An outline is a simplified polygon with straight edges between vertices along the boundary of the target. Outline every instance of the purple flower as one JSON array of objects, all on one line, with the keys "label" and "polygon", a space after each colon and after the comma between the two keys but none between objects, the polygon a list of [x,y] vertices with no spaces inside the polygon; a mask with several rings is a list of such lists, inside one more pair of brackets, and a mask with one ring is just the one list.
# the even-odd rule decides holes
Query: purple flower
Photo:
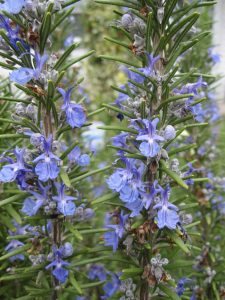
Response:
[{"label": "purple flower", "polygon": [[65,195],[64,191],[65,189],[65,185],[63,184],[55,183],[58,192],[58,196],[52,196],[53,200],[57,202],[57,208],[59,212],[65,216],[70,216],[74,215],[76,207],[73,201],[77,198],[73,198],[75,197]]},{"label": "purple flower", "polygon": [[147,157],[154,157],[159,153],[160,149],[161,149],[159,143],[158,145],[158,141],[164,141],[164,138],[156,134],[156,127],[160,119],[156,118],[152,121],[150,121],[146,119],[142,120],[142,122],[145,126],[145,130],[140,133],[137,137],[136,140],[146,141],[141,143],[139,149],[142,154]]},{"label": "purple flower", "polygon": [[[149,187],[150,191],[148,192],[146,192],[142,190],[139,191],[139,196],[134,202],[130,202],[126,203],[126,207],[132,211],[130,215],[130,217],[134,217],[139,215],[142,209],[145,208],[147,211],[152,204],[156,195],[161,191],[157,186],[158,186],[158,183],[156,179],[153,184]],[[145,184],[143,184],[143,189],[145,186]]]},{"label": "purple flower", "polygon": [[176,135],[176,131],[174,127],[170,125],[167,125],[164,132],[164,136],[165,140],[169,140],[174,139]]},{"label": "purple flower", "polygon": [[209,48],[208,51],[209,56],[214,64],[220,63],[221,62],[221,58],[220,54],[216,53],[213,52],[213,47],[211,48]]},{"label": "purple flower", "polygon": [[[42,57],[39,53],[35,52],[35,58],[36,66],[34,69],[22,67],[14,71],[10,74],[10,80],[22,85],[24,85],[28,83],[29,81],[33,79],[38,80],[45,64],[48,58],[48,55],[43,55]],[[30,53],[25,53],[21,55],[25,55],[29,54],[30,56]]]},{"label": "purple flower", "polygon": [[142,201],[146,210],[148,210],[152,203],[153,203],[155,196],[162,190],[159,187],[158,182],[156,179],[151,186],[150,185],[150,189],[149,187],[150,191],[149,193],[142,193]]},{"label": "purple flower", "polygon": [[[122,103],[128,100],[129,98],[129,97],[125,92],[123,93],[124,92],[119,92],[118,96],[115,101],[114,104],[121,108],[122,108]],[[121,88],[120,89],[125,91],[125,86],[123,85],[119,87]]]},{"label": "purple flower", "polygon": [[140,170],[133,169],[132,171],[133,173],[132,179],[131,179],[121,188],[120,193],[120,198],[123,202],[127,202],[131,203],[136,201],[139,199],[140,195],[140,191],[143,191],[143,183],[141,179],[141,174]]},{"label": "purple flower", "polygon": [[113,146],[127,148],[126,142],[127,136],[128,138],[128,133],[120,133],[120,134],[112,138],[113,144],[112,142]]},{"label": "purple flower", "polygon": [[157,62],[158,61],[160,60],[160,56],[155,57],[154,58],[152,54],[147,54],[148,64],[147,66],[143,68],[139,68],[138,70],[142,72],[146,77],[150,77],[154,75],[155,75],[154,67]]},{"label": "purple flower", "polygon": [[70,242],[66,242],[62,247],[62,253],[63,257],[68,257],[72,255],[73,253],[73,247],[71,243]]},{"label": "purple flower", "polygon": [[63,253],[61,248],[57,249],[55,246],[53,249],[54,259],[49,265],[45,267],[47,270],[51,268],[54,268],[52,272],[52,275],[61,283],[65,283],[66,279],[67,280],[69,272],[68,270],[63,267],[65,267],[70,265],[69,263],[62,260]]},{"label": "purple flower", "polygon": [[57,156],[53,154],[51,150],[52,144],[52,135],[50,135],[47,139],[43,138],[44,153],[37,157],[33,162],[37,164],[35,168],[35,172],[38,176],[39,180],[45,182],[50,179],[52,180],[56,178],[58,176],[59,172],[59,168],[57,164],[58,160],[59,162],[60,160]]},{"label": "purple flower", "polygon": [[88,278],[92,280],[97,279],[99,279],[99,281],[105,281],[107,277],[106,275],[106,271],[102,265],[92,265],[89,270],[88,277]]},{"label": "purple flower", "polygon": [[[24,243],[21,242],[17,240],[11,240],[10,242],[5,248],[6,251],[11,252],[15,250],[19,247],[24,246]],[[12,262],[16,260],[24,260],[24,255],[22,254],[17,254],[15,255],[10,257],[9,260]]]},{"label": "purple flower", "polygon": [[191,112],[195,118],[196,121],[200,122],[204,122],[206,113],[203,108],[201,103],[198,103],[194,105],[193,104],[196,99],[194,97],[190,97],[186,102],[185,105],[185,109],[191,111]]},{"label": "purple flower", "polygon": [[58,90],[62,96],[64,100],[64,104],[62,106],[62,110],[65,111],[67,120],[67,123],[73,128],[77,127],[78,128],[82,127],[86,121],[86,114],[84,108],[80,104],[72,103],[71,102],[71,93],[74,87],[73,87],[65,91],[64,89],[60,88],[58,88]]},{"label": "purple flower", "polygon": [[117,275],[110,272],[109,274],[111,275],[111,280],[106,283],[103,287],[103,288],[105,295],[100,298],[102,299],[107,299],[111,297],[118,289],[120,285],[120,281],[118,276]]},{"label": "purple flower", "polygon": [[[128,217],[128,215],[124,215],[122,211],[120,214],[114,214],[110,216],[109,214],[107,215],[106,220],[106,227],[114,230],[112,231],[107,232],[104,234],[105,244],[107,246],[112,246],[114,252],[116,251],[118,247],[119,239],[122,238],[123,235],[125,230],[125,225],[127,221]],[[112,224],[109,224],[109,222],[111,217],[117,218],[116,219],[116,225]]]},{"label": "purple flower", "polygon": [[120,192],[121,189],[125,186],[127,182],[133,178],[133,174],[132,169],[135,168],[134,163],[135,165],[135,160],[130,159],[122,158],[122,161],[125,162],[126,167],[124,168],[118,168],[106,181],[110,189],[117,191],[115,192]]},{"label": "purple flower", "polygon": [[201,76],[200,76],[197,82],[195,83],[189,83],[184,86],[179,90],[180,89],[176,89],[175,88],[174,93],[183,94],[188,94],[192,93],[196,95],[198,95],[198,89],[202,88],[203,87],[207,87],[207,83],[204,81],[203,80]]},{"label": "purple flower", "polygon": [[30,170],[25,167],[24,162],[23,156],[25,151],[25,149],[19,149],[17,146],[14,152],[17,160],[14,164],[13,160],[9,159],[12,163],[10,164],[4,165],[2,169],[0,171],[0,182],[5,182],[3,183],[10,182],[11,182],[17,179],[18,175],[19,176],[22,172],[24,177],[24,172],[29,172]]},{"label": "purple flower", "polygon": [[68,155],[68,157],[69,161],[74,162],[75,162],[80,166],[86,166],[90,164],[90,156],[86,154],[81,154],[81,151],[79,147],[77,145]]},{"label": "purple flower", "polygon": [[25,4],[25,0],[4,0],[4,3],[2,4],[0,4],[0,10],[4,10],[11,14],[16,14],[20,13],[20,12]]},{"label": "purple flower", "polygon": [[67,47],[71,46],[74,42],[75,39],[73,35],[71,33],[69,36],[68,35],[64,41],[64,46]]},{"label": "purple flower", "polygon": [[41,194],[37,193],[38,192],[30,191],[30,193],[35,197],[35,201],[31,198],[26,198],[23,204],[22,210],[21,211],[25,214],[29,216],[33,216],[37,214],[38,210],[46,203],[48,197],[47,194],[50,188],[50,186],[45,186],[47,187],[42,186],[40,182],[39,183],[39,188],[41,192]]},{"label": "purple flower", "polygon": [[186,278],[181,278],[178,282],[178,284],[177,282],[176,292],[178,296],[182,296],[185,290],[185,284],[187,283],[188,279]]},{"label": "purple flower", "polygon": [[[7,18],[0,14],[0,28],[4,29],[6,31],[11,47],[16,50],[19,51],[19,49],[16,43],[19,41],[28,52],[30,48],[28,44],[26,44],[24,40],[22,40],[19,36],[20,28],[18,25],[14,27],[11,26],[11,21]],[[4,45],[4,40],[1,39],[1,41]],[[8,46],[6,44],[6,50]]]},{"label": "purple flower", "polygon": [[166,189],[161,189],[161,201],[152,208],[158,210],[157,215],[157,224],[158,228],[162,229],[162,228],[166,227],[172,230],[173,229],[175,229],[177,224],[179,221],[179,217],[177,213],[178,208],[174,205],[172,204],[168,201],[170,188],[167,185]]},{"label": "purple flower", "polygon": [[[129,68],[124,67],[123,70],[126,74],[127,75],[129,80],[133,81],[140,84],[143,84],[145,79],[144,76],[141,75],[133,71],[128,69]],[[136,89],[135,85],[131,84],[133,83],[128,83],[128,86],[133,89],[133,88]]]},{"label": "purple flower", "polygon": [[130,213],[129,217],[135,217],[139,215],[144,206],[144,205],[143,201],[139,198],[137,198],[134,202],[130,202],[126,203],[126,209],[127,207],[130,211],[131,209],[131,215]]}]

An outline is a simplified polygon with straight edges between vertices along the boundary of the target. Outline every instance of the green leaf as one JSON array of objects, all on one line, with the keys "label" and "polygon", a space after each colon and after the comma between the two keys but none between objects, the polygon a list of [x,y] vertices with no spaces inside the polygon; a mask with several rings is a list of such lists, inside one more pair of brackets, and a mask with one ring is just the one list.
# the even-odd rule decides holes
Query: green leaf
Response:
[{"label": "green leaf", "polygon": [[90,117],[94,115],[98,114],[106,110],[104,109],[106,108],[102,108],[98,109],[92,112],[88,113],[88,115],[86,116]]},{"label": "green leaf", "polygon": [[0,257],[0,261],[2,261],[11,257],[18,254],[22,253],[27,250],[31,247],[31,244],[26,244],[26,245],[19,247],[18,247],[14,250]]},{"label": "green leaf", "polygon": [[64,8],[76,3],[80,1],[81,0],[70,0],[66,2],[67,3],[62,4],[63,9]]},{"label": "green leaf", "polygon": [[178,237],[177,233],[175,231],[171,231],[167,230],[167,232],[166,230],[167,234],[178,247],[185,253],[189,255],[190,255],[190,251],[187,246],[181,239],[182,238]]},{"label": "green leaf", "polygon": [[148,53],[151,53],[151,36],[153,24],[151,23],[153,23],[152,20],[153,18],[152,13],[151,11],[148,15],[147,22],[146,40],[146,49]]},{"label": "green leaf", "polygon": [[168,105],[169,103],[177,101],[182,99],[186,99],[190,97],[193,97],[193,94],[180,94],[182,95],[178,95],[168,98],[168,99],[163,101],[158,107],[156,110],[158,113],[162,107],[163,109],[163,107]]},{"label": "green leaf", "polygon": [[165,285],[160,283],[158,286],[160,290],[170,297],[171,300],[180,300],[180,298],[176,293],[175,291],[171,289],[173,287],[169,287]]},{"label": "green leaf", "polygon": [[[30,105],[30,101],[29,101],[22,99],[8,97],[4,97],[0,96],[0,100],[3,100],[11,102],[20,102],[28,105],[29,103]],[[36,105],[35,102],[34,105]]]},{"label": "green leaf", "polygon": [[[74,6],[70,8],[63,14],[58,18],[56,20],[52,26],[50,32],[50,33],[54,32],[54,31],[67,17],[71,15],[71,14],[74,10]],[[75,1],[70,1],[72,4],[81,0],[77,0]],[[68,5],[70,5],[69,3]]]},{"label": "green leaf", "polygon": [[76,141],[72,143],[71,146],[70,146],[65,150],[67,151],[64,151],[60,157],[61,160],[64,160],[68,155],[79,143],[80,142]]},{"label": "green leaf", "polygon": [[82,180],[90,176],[92,176],[99,173],[103,172],[111,168],[111,166],[107,166],[101,169],[91,171],[83,175],[77,177],[73,179],[71,179],[71,183],[73,183],[73,184]]},{"label": "green leaf", "polygon": [[82,241],[83,239],[82,235],[81,234],[72,224],[68,223],[65,224],[65,225],[69,230],[77,239]]},{"label": "green leaf", "polygon": [[89,234],[100,233],[104,233],[110,230],[108,229],[102,228],[98,228],[96,229],[92,229],[80,230],[80,233],[83,234]]},{"label": "green leaf", "polygon": [[190,16],[190,20],[188,24],[185,27],[180,34],[176,39],[174,44],[171,50],[171,53],[178,47],[183,39],[186,35],[187,33],[196,22],[200,15],[200,14],[196,12],[194,13]]},{"label": "green leaf", "polygon": [[124,274],[130,274],[131,276],[134,275],[138,275],[143,273],[143,269],[141,268],[129,268],[127,269],[123,269],[122,272]]},{"label": "green leaf", "polygon": [[83,293],[81,287],[77,281],[74,276],[74,273],[70,271],[69,276],[69,280],[72,285],[78,293],[78,294],[82,295]]},{"label": "green leaf", "polygon": [[109,37],[104,37],[105,40],[113,43],[123,47],[129,50],[131,50],[130,46],[129,45],[125,43],[120,41],[121,40],[117,40]]},{"label": "green leaf", "polygon": [[72,268],[84,265],[95,263],[101,261],[105,261],[103,260],[110,258],[107,256],[104,256],[100,257],[81,260],[77,261],[79,262],[71,263],[71,266]]},{"label": "green leaf", "polygon": [[101,55],[97,57],[108,60],[114,61],[128,65],[136,68],[140,68],[141,66],[133,62],[133,60],[128,61],[118,57],[107,56],[105,55]]},{"label": "green leaf", "polygon": [[13,202],[25,199],[29,194],[30,193],[24,193],[16,195],[15,195],[6,199],[0,201],[0,207],[1,207],[5,205],[9,204]]},{"label": "green leaf", "polygon": [[21,138],[25,138],[25,139],[30,137],[22,134],[2,134],[1,136],[0,134],[0,139],[6,139],[11,138],[9,139]]},{"label": "green leaf", "polygon": [[22,222],[21,218],[19,214],[17,212],[13,207],[12,205],[6,205],[5,208],[6,210],[18,224],[21,224]]},{"label": "green leaf", "polygon": [[192,145],[187,145],[173,149],[168,153],[169,157],[178,153],[186,151],[197,147],[197,145],[195,144],[190,144]]},{"label": "green leaf", "polygon": [[119,195],[116,193],[110,193],[108,194],[107,194],[99,198],[98,198],[91,202],[91,205],[95,205],[103,203],[103,202],[111,200],[117,197]]},{"label": "green leaf", "polygon": [[75,43],[71,45],[59,59],[55,65],[54,68],[56,70],[60,69],[60,68],[64,63],[69,56],[79,45],[79,43]]},{"label": "green leaf", "polygon": [[165,10],[165,15],[163,19],[162,26],[165,27],[169,20],[178,1],[179,0],[173,0],[169,1],[166,1]]},{"label": "green leaf", "polygon": [[130,118],[134,118],[134,116],[132,114],[118,108],[118,107],[103,103],[102,106],[104,107],[120,113]]},{"label": "green leaf", "polygon": [[163,171],[171,178],[176,182],[177,182],[177,184],[186,189],[188,189],[188,185],[174,172],[169,169],[166,164],[164,160],[163,162],[162,158],[159,162],[160,165]]},{"label": "green leaf", "polygon": [[[43,21],[41,25],[40,32],[40,53],[43,54],[48,37],[51,31],[51,25],[52,19],[51,12],[47,11],[43,19]],[[52,2],[50,5],[54,5]]]},{"label": "green leaf", "polygon": [[96,128],[104,130],[110,130],[124,132],[129,132],[135,134],[137,134],[137,131],[134,130],[129,128],[122,128],[118,126],[99,126]]},{"label": "green leaf", "polygon": [[92,55],[95,51],[96,50],[91,50],[93,51],[90,51],[87,53],[77,58],[72,60],[66,64],[61,68],[60,69],[61,73],[63,71],[65,71],[73,65],[82,60]]},{"label": "green leaf", "polygon": [[166,266],[166,270],[167,268],[168,270],[180,268],[191,267],[194,265],[194,261],[184,260],[179,260],[177,259],[175,260]]},{"label": "green leaf", "polygon": [[71,182],[68,175],[64,169],[62,167],[60,171],[60,176],[63,182],[67,187],[71,187]]},{"label": "green leaf", "polygon": [[135,10],[139,10],[138,6],[128,2],[129,1],[113,1],[109,0],[111,1],[103,0],[95,0],[96,3],[103,4],[112,5],[125,7],[134,9]]},{"label": "green leaf", "polygon": [[84,284],[82,284],[81,287],[82,289],[86,289],[102,285],[102,284],[106,282],[104,281],[99,281],[97,282],[90,283]]}]

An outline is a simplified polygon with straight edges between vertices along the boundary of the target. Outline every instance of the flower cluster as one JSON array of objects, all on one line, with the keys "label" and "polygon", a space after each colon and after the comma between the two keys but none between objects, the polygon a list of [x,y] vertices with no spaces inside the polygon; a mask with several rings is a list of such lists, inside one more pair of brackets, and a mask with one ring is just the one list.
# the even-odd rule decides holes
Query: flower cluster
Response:
[{"label": "flower cluster", "polygon": [[[58,53],[52,52],[51,43],[51,26],[48,22],[51,17],[51,25],[58,18],[57,13],[70,4],[63,0],[51,1],[22,0],[18,1],[4,0],[0,5],[0,28],[4,30],[0,40],[0,47],[5,53],[10,72],[9,79],[22,92],[22,96],[18,97],[12,113],[12,128],[18,137],[22,136],[22,141],[18,139],[17,146],[10,147],[0,155],[0,183],[10,187],[16,183],[22,204],[18,211],[21,216],[12,208],[12,215],[23,224],[27,219],[31,220],[31,225],[25,225],[20,228],[14,224],[8,228],[17,228],[9,231],[10,241],[5,248],[11,262],[25,264],[28,257],[33,266],[46,265],[45,269],[50,270],[56,284],[64,284],[68,278],[70,263],[64,259],[73,255],[73,246],[66,237],[72,232],[74,224],[92,219],[94,215],[93,209],[89,207],[89,203],[71,182],[79,173],[86,172],[91,160],[89,153],[83,153],[78,133],[75,138],[71,134],[72,129],[84,127],[87,117],[83,104],[78,103],[79,97],[72,96],[75,86],[79,93],[83,93],[78,84],[68,84],[68,88],[61,82],[66,70],[63,73],[59,66],[65,66],[65,62],[71,51],[59,58]],[[62,20],[57,24],[56,28],[61,24]],[[65,78],[64,83],[69,82]],[[71,8],[69,14],[73,12]],[[53,250],[49,254],[49,249]],[[28,251],[25,255],[26,248]]]}]

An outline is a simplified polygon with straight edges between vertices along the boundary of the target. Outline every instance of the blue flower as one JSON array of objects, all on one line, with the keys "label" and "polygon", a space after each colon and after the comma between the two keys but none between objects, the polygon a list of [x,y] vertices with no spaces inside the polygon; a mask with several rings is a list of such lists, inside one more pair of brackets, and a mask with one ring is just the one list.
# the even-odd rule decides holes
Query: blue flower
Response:
[{"label": "blue flower", "polygon": [[88,277],[89,279],[93,280],[97,278],[98,279],[100,280],[98,281],[105,281],[107,276],[106,273],[106,271],[102,265],[92,265],[89,270]]},{"label": "blue flower", "polygon": [[71,243],[70,242],[66,242],[62,247],[62,253],[63,257],[68,257],[72,255],[73,253],[73,247]]},{"label": "blue flower", "polygon": [[90,156],[86,154],[81,154],[81,151],[79,147],[77,145],[68,155],[68,157],[69,161],[74,162],[75,162],[80,166],[86,166],[90,164]]},{"label": "blue flower", "polygon": [[183,86],[180,90],[178,89],[174,89],[174,93],[183,94],[188,94],[192,93],[196,95],[198,95],[198,89],[202,88],[202,87],[206,88],[207,87],[207,83],[204,81],[203,80],[201,76],[200,76],[197,82],[193,83],[189,83]]},{"label": "blue flower", "polygon": [[[187,163],[188,169],[186,172],[184,172],[182,177],[187,177],[191,175],[195,172],[199,172],[203,170],[201,168],[197,169],[193,167],[192,163]],[[190,178],[184,181],[189,185],[193,185],[194,183],[193,179]]]},{"label": "blue flower", "polygon": [[[126,92],[122,93],[124,92],[119,92],[118,96],[115,100],[114,102],[115,104],[116,105],[121,108],[122,108],[122,103],[127,101],[129,98],[129,94],[128,96]],[[121,88],[120,89],[125,91],[125,86],[123,85],[119,87]]]},{"label": "blue flower", "polygon": [[153,202],[155,198],[155,197],[161,190],[158,184],[158,182],[156,179],[153,183],[153,184],[150,185],[149,190],[150,190],[147,194],[146,192],[141,194],[142,198],[142,201],[146,210],[148,210],[151,205]]},{"label": "blue flower", "polygon": [[160,60],[160,56],[155,57],[154,58],[152,54],[147,54],[148,64],[147,66],[143,68],[139,68],[138,70],[142,72],[146,77],[150,77],[154,75],[155,75],[155,73],[154,68],[156,63]]},{"label": "blue flower", "polygon": [[179,221],[179,217],[177,213],[178,208],[174,205],[172,204],[168,201],[170,189],[168,185],[167,188],[161,190],[161,201],[152,208],[155,209],[158,211],[156,221],[157,219],[157,224],[158,228],[162,229],[162,228],[166,227],[172,230],[173,229],[175,229],[177,224]]},{"label": "blue flower", "polygon": [[176,289],[176,292],[178,296],[182,296],[185,290],[185,284],[191,279],[186,278],[182,278],[178,281]]},{"label": "blue flower", "polygon": [[37,157],[33,162],[37,164],[35,168],[35,172],[38,176],[39,180],[45,182],[50,179],[55,179],[58,175],[60,170],[57,164],[57,162],[61,160],[55,155],[53,154],[51,150],[52,144],[52,135],[50,135],[47,139],[43,138],[44,153]]},{"label": "blue flower", "polygon": [[[19,84],[24,85],[28,83],[29,81],[33,79],[38,80],[40,76],[44,66],[48,58],[48,55],[43,55],[42,57],[39,53],[35,52],[35,58],[36,66],[34,69],[21,67],[21,68],[18,69],[13,71],[10,75],[10,80]],[[26,54],[32,55],[29,53],[25,53],[21,55],[28,55]]]},{"label": "blue flower", "polygon": [[139,215],[144,206],[144,203],[143,202],[139,197],[136,201],[132,202],[130,202],[126,203],[126,209],[127,207],[130,211],[131,209],[131,215],[130,213],[129,217],[135,217]]},{"label": "blue flower", "polygon": [[[20,31],[20,27],[18,25],[14,27],[11,26],[11,21],[7,18],[0,14],[0,28],[2,28],[6,31],[8,39],[10,44],[13,49],[19,51],[19,49],[17,45],[18,40],[28,52],[30,48],[31,47],[27,44],[26,44],[24,40],[22,40],[19,36]],[[6,48],[8,47],[2,39],[2,38],[1,39],[1,43],[2,41],[4,46],[5,44]]]},{"label": "blue flower", "polygon": [[113,144],[112,142],[113,146],[119,147],[122,147],[126,149],[127,147],[126,141],[128,136],[128,133],[120,133],[120,134],[112,138]]},{"label": "blue flower", "polygon": [[63,184],[55,183],[58,192],[58,196],[52,196],[53,200],[57,202],[57,208],[59,212],[65,216],[70,216],[74,215],[76,207],[73,201],[77,198],[73,198],[75,197],[65,195],[64,191],[65,189],[65,185]]},{"label": "blue flower", "polygon": [[194,97],[190,97],[185,103],[185,109],[190,111],[193,115],[194,116],[196,121],[200,122],[204,122],[206,113],[203,108],[201,103],[196,103],[198,104],[193,105],[196,99]]},{"label": "blue flower", "polygon": [[52,272],[52,275],[61,283],[65,283],[66,279],[67,280],[69,273],[68,269],[63,268],[70,265],[69,263],[62,260],[62,256],[63,256],[61,248],[57,249],[56,247],[53,247],[54,259],[49,265],[45,267],[47,270],[51,268],[54,268]]},{"label": "blue flower", "polygon": [[142,154],[147,157],[155,157],[159,152],[161,148],[159,144],[158,145],[158,141],[164,141],[164,138],[156,134],[156,127],[160,119],[156,118],[152,121],[150,121],[146,119],[142,120],[143,124],[144,124],[146,129],[139,134],[136,139],[137,140],[143,140],[146,142],[142,142],[140,145],[139,149]]},{"label": "blue flower", "polygon": [[[11,252],[15,250],[19,247],[24,246],[24,243],[21,242],[17,240],[11,240],[10,242],[5,248],[6,251]],[[15,255],[10,257],[9,260],[12,262],[16,260],[24,260],[24,255],[22,254],[17,254]]]},{"label": "blue flower", "polygon": [[110,272],[109,273],[111,276],[111,280],[106,283],[103,287],[103,288],[105,295],[100,298],[102,299],[106,299],[110,298],[113,294],[115,294],[119,287],[121,282],[120,281],[118,276],[117,275]]},{"label": "blue flower", "polygon": [[[120,214],[116,213],[110,216],[109,214],[107,215],[106,222],[106,227],[114,230],[112,231],[107,232],[104,234],[105,244],[107,246],[112,246],[114,252],[116,251],[118,247],[119,239],[122,238],[123,235],[125,231],[125,225],[127,221],[128,217],[128,215],[124,215],[122,211]],[[116,225],[113,224],[109,224],[110,218],[112,218],[113,216],[116,220]]]},{"label": "blue flower", "polygon": [[20,12],[25,4],[25,0],[4,0],[4,3],[2,4],[0,4],[0,10],[4,10],[11,14],[16,14],[20,13]]},{"label": "blue flower", "polygon": [[[17,179],[17,178],[21,173],[22,172],[27,172],[31,171],[25,167],[24,162],[23,156],[25,151],[24,149],[19,149],[17,146],[16,149],[14,151],[17,161],[14,163],[8,164],[3,166],[3,167],[0,171],[0,182],[5,182],[3,183],[10,182],[11,182]],[[9,161],[13,162],[12,160]],[[24,173],[23,174],[24,177]]]},{"label": "blue flower", "polygon": [[64,41],[64,46],[67,47],[71,46],[74,42],[75,38],[74,39],[74,35],[70,34],[69,37],[68,35]]},{"label": "blue flower", "polygon": [[23,204],[22,210],[21,211],[25,214],[29,216],[33,216],[37,214],[38,210],[46,203],[47,199],[47,194],[50,188],[50,186],[45,186],[47,187],[42,186],[40,182],[39,183],[39,188],[41,192],[41,194],[37,193],[38,192],[30,191],[30,193],[35,197],[35,201],[31,198],[26,198]]},{"label": "blue flower", "polygon": [[221,58],[220,54],[216,53],[213,52],[213,47],[211,48],[209,48],[208,51],[209,56],[213,63],[216,64],[221,62]]},{"label": "blue flower", "polygon": [[110,189],[117,191],[115,192],[120,192],[122,188],[126,186],[127,182],[129,182],[133,177],[133,169],[135,169],[135,160],[131,159],[124,158],[120,159],[125,163],[125,168],[118,168],[106,181]]},{"label": "blue flower", "polygon": [[[126,74],[127,75],[129,80],[133,81],[140,84],[143,84],[145,79],[144,76],[141,75],[133,71],[128,69],[129,68],[124,67],[123,70]],[[133,87],[136,91],[136,86],[131,83],[128,83],[128,86],[133,89]]]},{"label": "blue flower", "polygon": [[62,106],[62,110],[65,111],[67,120],[67,123],[73,128],[77,127],[78,128],[82,127],[86,121],[86,114],[84,108],[80,104],[72,103],[71,102],[71,93],[73,89],[73,87],[65,91],[64,89],[60,88],[58,88],[58,90],[62,96],[64,100],[64,104]]},{"label": "blue flower", "polygon": [[164,131],[164,137],[166,140],[170,140],[175,138],[176,134],[176,131],[174,127],[170,125],[167,125]]},{"label": "blue flower", "polygon": [[144,191],[144,186],[142,181],[141,178],[142,172],[141,174],[140,170],[133,169],[132,171],[133,173],[132,179],[131,179],[121,188],[120,193],[120,198],[123,202],[127,202],[131,203],[136,201],[139,199],[140,195],[140,191]]}]

